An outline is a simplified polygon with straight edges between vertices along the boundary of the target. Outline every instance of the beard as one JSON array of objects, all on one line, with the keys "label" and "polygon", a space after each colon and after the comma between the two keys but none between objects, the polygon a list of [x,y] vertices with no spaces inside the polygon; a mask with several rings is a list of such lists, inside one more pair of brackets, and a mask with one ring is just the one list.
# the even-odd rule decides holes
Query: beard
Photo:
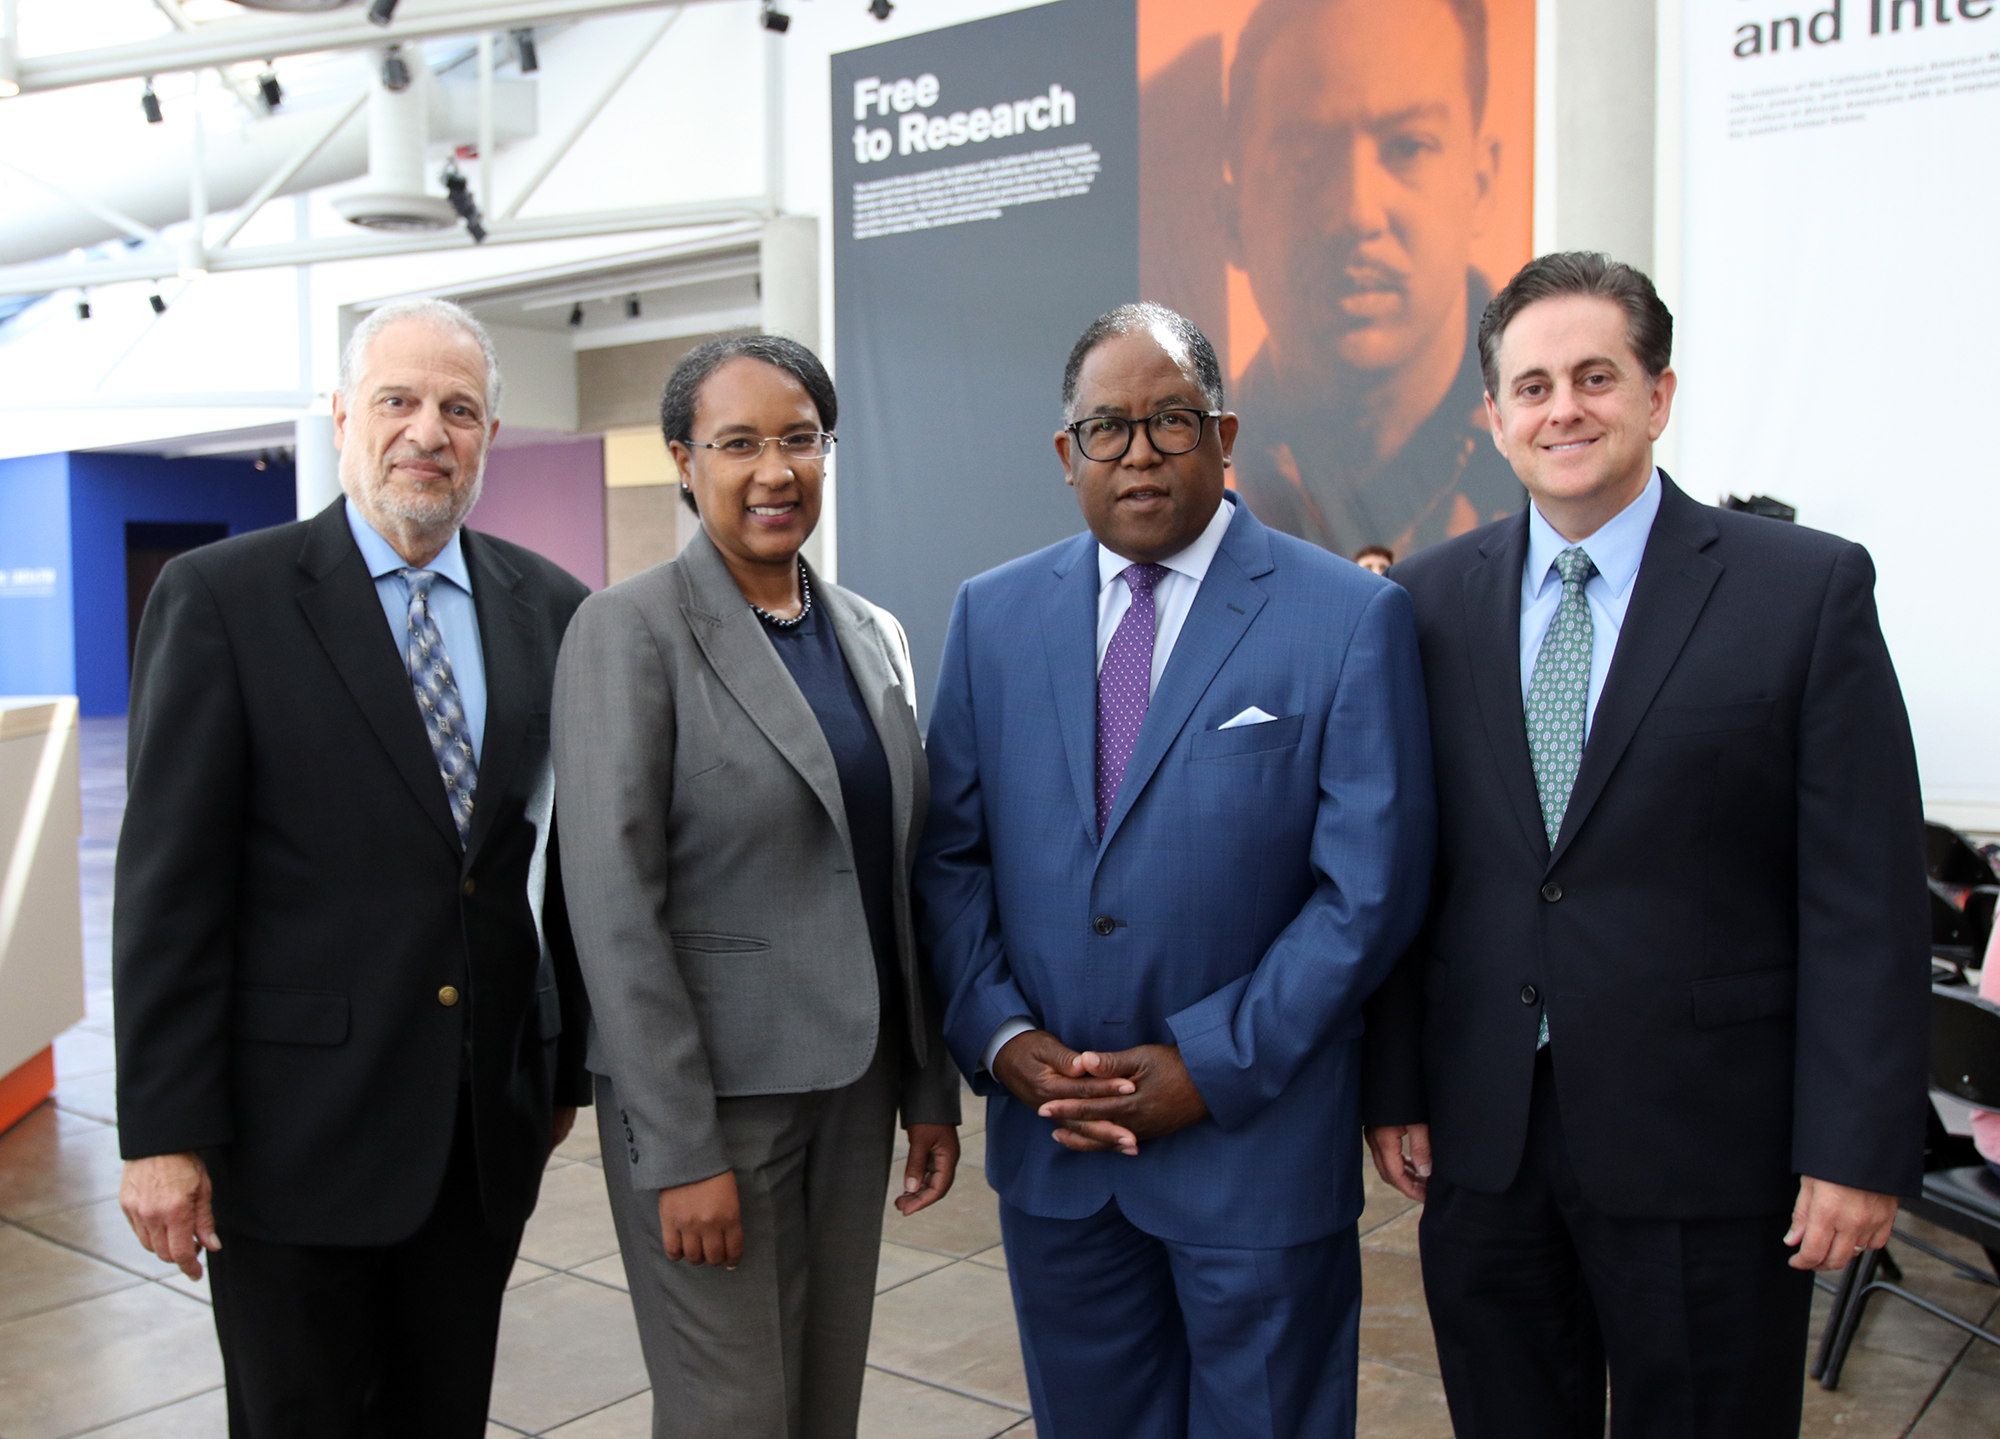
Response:
[{"label": "beard", "polygon": [[[382,468],[369,475],[342,476],[343,485],[375,513],[431,533],[455,531],[480,498],[483,485],[484,453],[473,466],[470,483],[460,483],[460,473],[453,473],[448,484],[419,487],[397,483],[393,478],[394,457],[384,460]],[[422,458],[436,463],[435,455],[407,455],[399,458]]]}]

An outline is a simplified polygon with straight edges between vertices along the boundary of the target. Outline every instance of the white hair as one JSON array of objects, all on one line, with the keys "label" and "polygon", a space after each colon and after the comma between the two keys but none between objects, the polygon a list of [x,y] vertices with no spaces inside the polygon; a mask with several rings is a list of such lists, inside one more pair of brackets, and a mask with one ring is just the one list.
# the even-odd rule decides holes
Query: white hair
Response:
[{"label": "white hair", "polygon": [[352,401],[365,372],[368,346],[383,329],[401,320],[418,320],[448,331],[454,330],[470,336],[480,347],[486,367],[487,421],[491,421],[499,415],[503,384],[496,350],[488,330],[468,311],[453,302],[440,299],[416,299],[393,302],[371,311],[353,331],[341,357],[338,388]]}]

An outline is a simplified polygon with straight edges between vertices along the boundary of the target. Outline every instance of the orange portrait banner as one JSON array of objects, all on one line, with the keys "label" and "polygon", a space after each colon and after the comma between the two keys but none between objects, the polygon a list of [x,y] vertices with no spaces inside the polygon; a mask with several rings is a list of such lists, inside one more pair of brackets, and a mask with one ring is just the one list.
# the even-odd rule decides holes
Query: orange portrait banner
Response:
[{"label": "orange portrait banner", "polygon": [[1523,492],[1486,433],[1475,334],[1483,304],[1531,255],[1535,0],[1137,0],[1140,293],[1193,317],[1218,347],[1242,423],[1232,482],[1265,522],[1344,554],[1379,545],[1399,555],[1520,509]]}]

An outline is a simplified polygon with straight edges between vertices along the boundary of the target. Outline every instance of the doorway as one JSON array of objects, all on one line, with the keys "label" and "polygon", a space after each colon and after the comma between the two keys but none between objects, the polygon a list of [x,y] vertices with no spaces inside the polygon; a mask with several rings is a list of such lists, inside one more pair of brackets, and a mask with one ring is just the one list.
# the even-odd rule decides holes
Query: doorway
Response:
[{"label": "doorway", "polygon": [[135,651],[138,628],[146,603],[166,563],[178,554],[228,537],[229,525],[223,522],[128,522],[124,524],[127,608],[128,674]]}]

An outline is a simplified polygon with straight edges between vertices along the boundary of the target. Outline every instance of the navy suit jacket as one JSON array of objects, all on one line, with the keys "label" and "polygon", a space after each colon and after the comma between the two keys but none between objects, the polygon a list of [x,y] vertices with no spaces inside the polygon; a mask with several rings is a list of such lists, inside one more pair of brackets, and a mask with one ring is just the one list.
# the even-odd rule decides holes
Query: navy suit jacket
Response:
[{"label": "navy suit jacket", "polygon": [[[1239,504],[1153,696],[1115,808],[1100,840],[1094,811],[1098,542],[1084,533],[968,581],[954,603],[928,741],[933,800],[916,870],[923,931],[947,1004],[945,1035],[961,1067],[989,1097],[987,1178],[1007,1202],[1042,1217],[1084,1218],[1115,1197],[1133,1224],[1165,1240],[1232,1247],[1283,1247],[1327,1236],[1359,1216],[1358,1049],[1363,1005],[1415,931],[1427,896],[1434,824],[1427,718],[1411,605],[1403,590],[1302,541],[1268,530]],[[1013,1016],[1027,1016],[1077,1049],[1176,1043],[1211,1115],[1179,1133],[1142,1143],[1138,1156],[1074,1153],[1052,1142],[1052,1126],[978,1070],[985,1044]],[[1279,718],[1267,723],[1218,728],[1251,705]]]}]

